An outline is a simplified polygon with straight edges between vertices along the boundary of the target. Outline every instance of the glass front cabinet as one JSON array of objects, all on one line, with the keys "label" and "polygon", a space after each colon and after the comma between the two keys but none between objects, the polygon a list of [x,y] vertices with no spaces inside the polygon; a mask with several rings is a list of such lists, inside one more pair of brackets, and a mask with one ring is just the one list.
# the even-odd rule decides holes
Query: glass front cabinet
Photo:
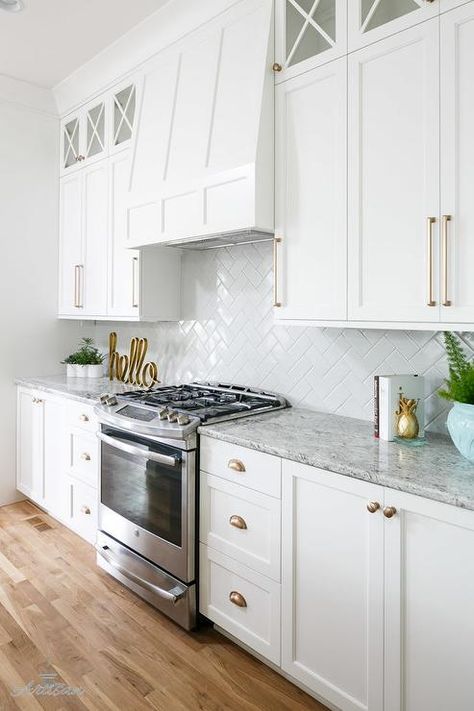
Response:
[{"label": "glass front cabinet", "polygon": [[348,4],[348,47],[350,51],[360,48],[439,14],[440,10],[440,0],[351,0]]}]

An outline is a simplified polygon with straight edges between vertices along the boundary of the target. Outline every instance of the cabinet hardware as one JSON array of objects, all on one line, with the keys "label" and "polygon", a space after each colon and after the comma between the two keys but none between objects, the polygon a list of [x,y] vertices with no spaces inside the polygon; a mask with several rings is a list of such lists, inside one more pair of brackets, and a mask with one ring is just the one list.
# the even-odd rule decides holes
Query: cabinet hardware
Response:
[{"label": "cabinet hardware", "polygon": [[282,238],[276,236],[273,241],[273,306],[278,308],[282,306],[281,302],[279,301],[278,286],[278,245],[282,242]]},{"label": "cabinet hardware", "polygon": [[91,460],[91,456],[86,452],[85,452],[81,454],[81,459],[85,461],[89,461]]},{"label": "cabinet hardware", "polygon": [[281,72],[283,67],[282,66],[282,65],[276,62],[275,61],[272,68],[274,72]]},{"label": "cabinet hardware", "polygon": [[383,511],[384,516],[389,519],[395,516],[397,512],[396,508],[392,506],[388,506],[390,507],[385,507]]},{"label": "cabinet hardware", "polygon": [[229,520],[230,525],[241,530],[245,530],[247,529],[247,525],[245,521],[241,516],[237,515],[232,515]]},{"label": "cabinet hardware", "polygon": [[230,602],[241,608],[247,607],[247,603],[243,595],[236,591],[232,591],[229,595],[229,598]]},{"label": "cabinet hardware", "polygon": [[35,397],[32,398],[32,403],[37,403],[37,398]]},{"label": "cabinet hardware", "polygon": [[83,414],[81,414],[79,418],[81,422],[89,422],[89,417],[87,415]]},{"label": "cabinet hardware", "polygon": [[86,505],[85,505],[81,507],[81,511],[83,514],[90,515],[91,513],[91,509]]},{"label": "cabinet hardware", "polygon": [[443,273],[442,280],[443,288],[442,305],[446,307],[452,306],[452,302],[448,298],[448,227],[448,223],[452,220],[451,215],[443,215],[442,220],[442,263]]},{"label": "cabinet hardware", "polygon": [[83,308],[82,297],[83,265],[77,264],[75,267],[75,273],[74,296],[74,308]]},{"label": "cabinet hardware", "polygon": [[137,275],[136,273],[138,265],[138,257],[133,257],[132,260],[132,308],[138,308],[139,304],[139,300],[137,296]]},{"label": "cabinet hardware", "polygon": [[234,471],[241,473],[245,472],[246,470],[245,466],[241,460],[237,459],[230,459],[228,463],[228,468]]},{"label": "cabinet hardware", "polygon": [[369,501],[367,505],[367,509],[370,513],[374,513],[378,511],[380,508],[380,503],[376,501]]},{"label": "cabinet hardware", "polygon": [[434,286],[434,280],[433,241],[434,237],[433,232],[433,226],[436,221],[436,217],[427,217],[427,237],[428,249],[427,260],[428,282],[428,300],[427,304],[430,308],[436,306],[436,302],[434,298],[433,290]]},{"label": "cabinet hardware", "polygon": [[85,156],[81,155],[77,155],[76,158],[76,162],[81,162],[85,160]]}]

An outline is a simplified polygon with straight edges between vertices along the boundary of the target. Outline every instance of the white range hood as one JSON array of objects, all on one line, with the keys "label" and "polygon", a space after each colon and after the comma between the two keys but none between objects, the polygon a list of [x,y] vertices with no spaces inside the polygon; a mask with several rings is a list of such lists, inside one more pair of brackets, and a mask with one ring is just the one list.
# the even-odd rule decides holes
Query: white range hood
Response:
[{"label": "white range hood", "polygon": [[158,55],[144,69],[140,94],[138,121],[131,168],[128,205],[128,247],[136,247],[155,244],[203,248],[272,237],[273,229],[273,54],[273,31],[272,0],[242,0],[214,20]]}]

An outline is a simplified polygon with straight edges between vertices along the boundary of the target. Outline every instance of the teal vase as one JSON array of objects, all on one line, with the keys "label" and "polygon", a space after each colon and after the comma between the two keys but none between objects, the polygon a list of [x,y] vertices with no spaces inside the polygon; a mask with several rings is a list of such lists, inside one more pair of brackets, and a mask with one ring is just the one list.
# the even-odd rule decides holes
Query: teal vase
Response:
[{"label": "teal vase", "polygon": [[448,414],[447,423],[448,430],[453,442],[461,454],[470,461],[474,463],[474,405],[461,403],[456,402]]}]

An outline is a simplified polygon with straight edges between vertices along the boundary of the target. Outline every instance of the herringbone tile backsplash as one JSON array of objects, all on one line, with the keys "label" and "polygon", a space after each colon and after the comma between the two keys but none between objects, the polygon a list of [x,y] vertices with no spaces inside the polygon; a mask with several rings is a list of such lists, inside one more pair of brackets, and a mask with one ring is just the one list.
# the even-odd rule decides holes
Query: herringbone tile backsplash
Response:
[{"label": "herringbone tile backsplash", "polygon": [[[364,419],[372,419],[373,374],[416,373],[424,375],[426,383],[426,419],[429,430],[444,431],[448,405],[437,396],[436,392],[447,372],[441,333],[432,332],[341,329],[275,325],[272,307],[272,269],[271,244],[263,243],[184,254],[182,279],[183,303],[183,322],[167,324],[116,324],[120,344],[125,348],[132,335],[148,336],[150,343],[150,355],[158,361],[162,382],[184,382],[196,379],[229,382],[273,390],[285,395],[292,404]],[[97,326],[97,338],[102,347],[106,348],[110,324]],[[467,347],[474,351],[473,334],[463,334],[462,338]]]}]

